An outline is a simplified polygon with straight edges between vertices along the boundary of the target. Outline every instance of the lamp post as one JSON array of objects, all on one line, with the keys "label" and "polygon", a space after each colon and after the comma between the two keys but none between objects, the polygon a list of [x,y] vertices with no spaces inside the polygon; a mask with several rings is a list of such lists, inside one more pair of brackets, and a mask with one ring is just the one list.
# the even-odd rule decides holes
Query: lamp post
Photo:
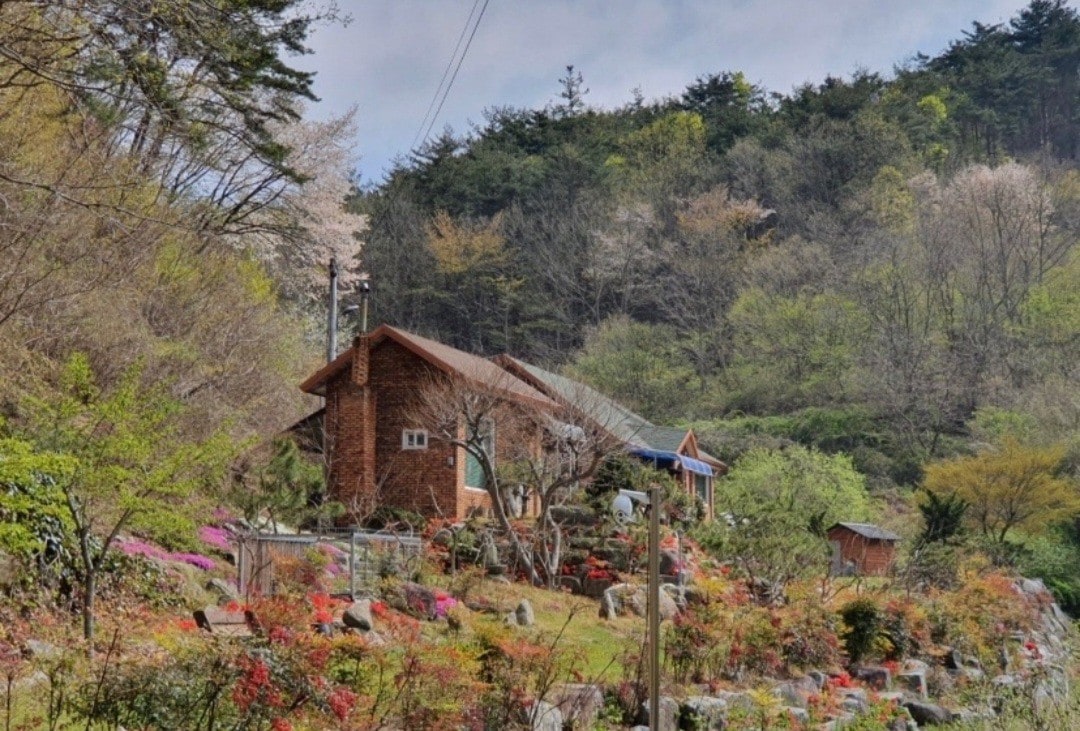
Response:
[{"label": "lamp post", "polygon": [[661,488],[653,484],[647,493],[628,490],[620,490],[612,505],[612,510],[617,520],[632,521],[635,503],[649,506],[648,549],[647,605],[648,662],[649,668],[649,731],[659,731],[660,670],[660,615],[659,608],[660,586],[659,557],[659,534],[661,495]]}]

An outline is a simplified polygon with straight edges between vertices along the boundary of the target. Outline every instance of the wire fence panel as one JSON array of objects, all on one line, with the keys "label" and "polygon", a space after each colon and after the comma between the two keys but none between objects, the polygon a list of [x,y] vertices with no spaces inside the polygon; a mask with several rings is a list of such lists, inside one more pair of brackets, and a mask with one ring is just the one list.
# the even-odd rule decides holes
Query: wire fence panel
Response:
[{"label": "wire fence panel", "polygon": [[331,534],[306,534],[292,535],[253,533],[241,537],[238,546],[238,588],[245,598],[275,596],[287,582],[318,587],[330,594],[354,597],[365,591],[373,589],[381,578],[392,576],[410,578],[418,571],[422,553],[422,541],[417,535],[378,531],[345,531]]}]

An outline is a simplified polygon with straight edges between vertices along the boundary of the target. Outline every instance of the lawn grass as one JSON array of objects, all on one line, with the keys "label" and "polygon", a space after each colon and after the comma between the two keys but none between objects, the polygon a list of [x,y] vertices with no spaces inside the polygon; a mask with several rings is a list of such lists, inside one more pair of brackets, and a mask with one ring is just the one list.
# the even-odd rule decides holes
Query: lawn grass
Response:
[{"label": "lawn grass", "polygon": [[527,599],[533,607],[536,623],[532,629],[520,629],[532,636],[540,636],[553,641],[558,637],[559,646],[572,649],[580,654],[580,674],[587,681],[612,681],[622,676],[624,655],[630,650],[637,655],[645,633],[645,619],[636,617],[621,617],[611,620],[599,618],[599,602],[593,599],[516,583],[510,584],[485,579],[473,591],[475,595],[487,598],[501,610],[499,615],[482,619],[478,616],[474,621],[503,622],[506,614],[513,611],[522,599]]}]

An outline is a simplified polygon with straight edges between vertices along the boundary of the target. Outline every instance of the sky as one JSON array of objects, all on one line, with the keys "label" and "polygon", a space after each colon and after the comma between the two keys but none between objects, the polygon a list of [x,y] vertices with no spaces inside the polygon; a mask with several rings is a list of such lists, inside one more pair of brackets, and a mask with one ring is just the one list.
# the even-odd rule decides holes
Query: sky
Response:
[{"label": "sky", "polygon": [[[489,0],[479,28],[431,134],[436,135],[448,126],[460,133],[483,121],[483,109],[495,106],[539,108],[556,100],[566,65],[572,64],[583,76],[590,106],[613,109],[630,101],[637,87],[647,100],[675,96],[698,77],[723,71],[742,71],[749,80],[771,91],[786,93],[806,82],[819,83],[829,74],[847,77],[859,67],[887,74],[918,52],[936,55],[977,21],[990,24],[1006,22],[1027,4],[1024,0]],[[423,120],[471,11],[474,0],[337,0],[342,11],[352,17],[349,25],[320,26],[308,40],[313,54],[292,61],[295,66],[317,72],[314,89],[321,101],[310,106],[308,116],[321,120],[357,108],[357,166],[363,182],[378,182],[394,159],[412,149]]]}]

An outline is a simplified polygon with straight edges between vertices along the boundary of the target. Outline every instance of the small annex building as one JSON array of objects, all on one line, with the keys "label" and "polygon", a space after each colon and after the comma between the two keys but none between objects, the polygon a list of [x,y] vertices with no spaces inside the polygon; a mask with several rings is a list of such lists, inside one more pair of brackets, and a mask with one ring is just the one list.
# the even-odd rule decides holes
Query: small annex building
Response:
[{"label": "small annex building", "polygon": [[894,564],[897,543],[901,540],[899,535],[873,524],[841,522],[835,524],[827,530],[827,537],[832,549],[832,570],[836,575],[849,575],[879,576],[887,574]]}]

